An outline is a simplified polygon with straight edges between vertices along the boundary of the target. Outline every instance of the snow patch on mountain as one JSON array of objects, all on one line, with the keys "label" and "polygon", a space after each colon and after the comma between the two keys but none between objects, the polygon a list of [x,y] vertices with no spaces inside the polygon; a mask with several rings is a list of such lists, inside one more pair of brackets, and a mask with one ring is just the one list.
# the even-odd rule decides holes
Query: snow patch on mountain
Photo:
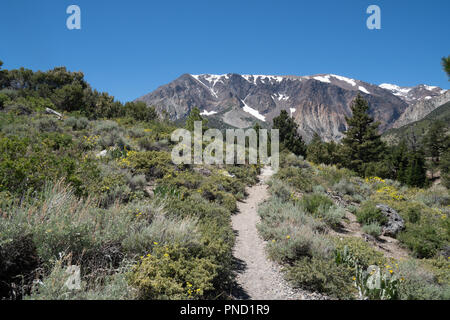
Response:
[{"label": "snow patch on mountain", "polygon": [[325,75],[327,76],[317,76],[313,77],[313,79],[323,82],[327,83],[331,83],[330,79],[330,75]]},{"label": "snow patch on mountain", "polygon": [[356,86],[356,83],[354,79],[352,79],[345,77],[337,75],[332,74],[331,76],[339,80],[346,82],[351,85],[354,86]]},{"label": "snow patch on mountain", "polygon": [[289,99],[290,97],[284,94],[278,93],[276,95],[275,93],[272,97],[273,99],[277,99],[279,101],[283,100],[284,101],[290,100]]},{"label": "snow patch on mountain", "polygon": [[205,116],[210,116],[218,113],[215,111],[209,111],[205,110],[201,112],[200,115]]},{"label": "snow patch on mountain", "polygon": [[204,83],[200,80],[200,75],[190,75],[206,88],[209,90],[214,97],[218,98],[217,94],[216,93],[213,89],[209,87]]},{"label": "snow patch on mountain", "polygon": [[370,93],[367,89],[362,86],[360,86],[358,87],[359,91],[361,91],[367,94],[371,94]]},{"label": "snow patch on mountain", "polygon": [[399,96],[406,96],[412,89],[413,88],[405,87],[401,87],[396,85],[385,83],[381,84],[380,83],[379,87],[391,91],[394,95]]},{"label": "snow patch on mountain", "polygon": [[250,83],[257,85],[257,81],[259,78],[261,82],[267,82],[274,81],[279,83],[279,82],[283,81],[284,77],[283,76],[263,75],[242,75],[243,78]]},{"label": "snow patch on mountain", "polygon": [[250,114],[256,118],[260,120],[265,122],[266,121],[265,116],[261,115],[257,110],[250,107],[243,101],[245,100],[241,100],[242,103],[244,104],[243,111]]}]

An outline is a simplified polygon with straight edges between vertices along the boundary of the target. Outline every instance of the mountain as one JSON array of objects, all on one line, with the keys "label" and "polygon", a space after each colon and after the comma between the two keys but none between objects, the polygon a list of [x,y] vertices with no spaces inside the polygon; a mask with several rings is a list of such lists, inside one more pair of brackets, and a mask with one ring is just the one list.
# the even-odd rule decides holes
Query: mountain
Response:
[{"label": "mountain", "polygon": [[429,99],[422,99],[417,102],[413,104],[396,120],[392,126],[394,128],[398,128],[421,119],[437,108],[450,100],[450,91],[444,91],[444,93],[440,95],[435,96]]},{"label": "mountain", "polygon": [[421,101],[428,100],[432,99],[434,97],[439,96],[445,93],[447,91],[435,86],[430,86],[422,84],[414,87],[401,87],[396,85],[384,83],[380,85],[380,87],[389,91],[403,100],[409,104],[414,104]]},{"label": "mountain", "polygon": [[299,125],[300,132],[308,141],[316,131],[325,140],[339,140],[346,129],[345,117],[351,115],[350,104],[357,94],[361,94],[369,103],[371,107],[370,112],[380,124],[380,129],[384,131],[392,127],[395,122],[413,103],[426,97],[439,95],[443,89],[423,86],[393,90],[393,85],[380,86],[333,74],[321,74],[309,76],[284,76],[228,74],[218,75],[205,74],[199,75],[184,74],[177,79],[135,100],[143,101],[148,105],[153,105],[159,113],[165,113],[173,120],[184,120],[194,106],[201,110],[203,115],[208,117],[215,123],[222,123],[228,127],[247,128],[258,122],[263,125],[270,125],[273,118],[279,115],[281,110],[287,110]]},{"label": "mountain", "polygon": [[431,112],[421,119],[417,121],[412,122],[408,124],[398,128],[393,128],[389,130],[384,133],[382,138],[389,143],[396,143],[403,139],[409,139],[413,134],[419,143],[422,138],[429,128],[433,122],[437,121],[441,121],[446,124],[447,130],[447,134],[450,130],[450,101],[443,104],[436,108]]}]

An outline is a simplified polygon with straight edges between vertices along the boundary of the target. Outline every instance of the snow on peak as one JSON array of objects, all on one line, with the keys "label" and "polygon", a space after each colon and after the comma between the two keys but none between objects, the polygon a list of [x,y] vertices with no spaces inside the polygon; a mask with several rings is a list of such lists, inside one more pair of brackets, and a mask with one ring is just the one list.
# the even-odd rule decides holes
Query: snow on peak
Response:
[{"label": "snow on peak", "polygon": [[338,75],[332,74],[328,74],[326,75],[322,75],[314,76],[313,79],[323,82],[327,83],[331,83],[330,78],[332,78],[345,82],[353,87],[355,87],[357,84],[355,80],[350,78]]},{"label": "snow on peak", "polygon": [[330,79],[330,75],[326,75],[324,76],[317,76],[313,77],[313,79],[323,82],[327,83],[331,83]]},{"label": "snow on peak", "polygon": [[385,83],[381,84],[380,83],[379,87],[391,91],[394,95],[399,96],[405,96],[409,93],[408,92],[412,90],[412,88],[406,87],[401,87],[396,85]]},{"label": "snow on peak", "polygon": [[280,82],[284,79],[283,78],[282,76],[264,75],[242,75],[243,78],[247,81],[251,83],[256,84],[256,83],[259,78],[261,82],[272,81]]},{"label": "snow on peak", "polygon": [[436,86],[432,86],[424,85],[424,88],[430,91],[432,91],[436,89],[438,89],[438,87]]},{"label": "snow on peak", "polygon": [[332,74],[329,76],[331,76],[339,80],[346,82],[351,85],[354,86],[356,86],[356,83],[354,79],[352,79],[345,77],[337,75]]}]

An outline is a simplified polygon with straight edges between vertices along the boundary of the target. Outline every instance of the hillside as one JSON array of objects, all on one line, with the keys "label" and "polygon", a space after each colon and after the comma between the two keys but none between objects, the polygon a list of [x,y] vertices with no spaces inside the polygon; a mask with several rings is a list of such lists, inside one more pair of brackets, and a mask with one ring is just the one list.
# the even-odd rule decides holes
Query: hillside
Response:
[{"label": "hillside", "polygon": [[[405,184],[364,171],[358,175],[353,167],[333,155],[341,145],[319,141],[318,145],[309,144],[307,150],[298,147],[298,153],[306,152],[307,159],[290,151],[289,138],[297,135],[294,120],[286,114],[280,127],[291,131],[281,135],[280,170],[259,164],[177,165],[172,160],[172,133],[183,125],[183,118],[172,121],[158,117],[158,112],[139,101],[122,104],[109,95],[93,90],[82,73],[58,68],[46,72],[25,70],[0,70],[0,299],[55,300],[159,300],[263,299],[423,299],[448,300],[450,291],[449,266],[449,194],[444,184],[425,188],[426,184]],[[257,92],[244,101],[263,97],[263,86],[294,86],[307,95],[337,103],[342,95],[349,98],[358,92],[350,81],[328,76],[311,79],[243,78],[231,76],[248,90]],[[224,117],[234,110],[250,123],[256,119],[268,127],[270,119],[248,105],[240,110],[217,107],[216,115]],[[384,89],[366,85],[365,89],[380,94],[376,96],[366,95],[366,99],[377,102],[384,94],[395,103],[402,100]],[[440,119],[448,122],[448,103],[429,114],[430,121]],[[327,161],[336,158],[337,162],[325,164],[314,163],[310,157],[311,146]],[[210,119],[209,126],[225,127],[225,122],[210,117],[214,110],[202,109],[203,117]],[[389,167],[382,159],[371,159],[376,169]],[[197,112],[188,116],[188,120],[204,120]],[[363,99],[356,99],[364,106],[364,120],[369,106]],[[370,284],[383,280],[384,288],[376,289]],[[193,83],[201,81],[187,75],[183,81]],[[281,105],[294,96],[278,96]],[[418,161],[403,161],[410,156],[406,152],[399,161],[414,164]],[[411,165],[409,173],[421,172]],[[303,108],[312,107],[305,99]],[[300,109],[292,113],[297,120]],[[379,110],[389,107],[380,103]]]},{"label": "hillside", "polygon": [[402,139],[409,137],[413,135],[417,138],[419,142],[430,127],[434,121],[441,121],[447,125],[447,132],[450,132],[450,102],[447,102],[432,111],[422,119],[408,124],[398,128],[391,129],[383,134],[383,139],[391,143],[398,143]]}]

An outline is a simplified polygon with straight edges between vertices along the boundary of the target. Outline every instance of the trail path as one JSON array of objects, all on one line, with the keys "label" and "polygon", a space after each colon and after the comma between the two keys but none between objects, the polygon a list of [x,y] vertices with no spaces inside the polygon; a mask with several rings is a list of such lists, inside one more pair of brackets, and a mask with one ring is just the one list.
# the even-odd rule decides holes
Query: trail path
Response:
[{"label": "trail path", "polygon": [[237,235],[234,251],[234,256],[237,262],[238,268],[236,280],[240,289],[233,293],[234,297],[238,299],[267,300],[287,300],[322,299],[320,294],[312,293],[298,289],[292,289],[283,277],[279,265],[273,262],[268,259],[265,250],[266,243],[259,235],[256,226],[260,222],[257,210],[259,204],[270,197],[266,181],[270,178],[273,173],[270,167],[265,167],[260,176],[260,182],[256,185],[247,189],[248,195],[247,199],[243,202],[238,203],[238,207],[239,213],[232,217],[232,225]]}]

